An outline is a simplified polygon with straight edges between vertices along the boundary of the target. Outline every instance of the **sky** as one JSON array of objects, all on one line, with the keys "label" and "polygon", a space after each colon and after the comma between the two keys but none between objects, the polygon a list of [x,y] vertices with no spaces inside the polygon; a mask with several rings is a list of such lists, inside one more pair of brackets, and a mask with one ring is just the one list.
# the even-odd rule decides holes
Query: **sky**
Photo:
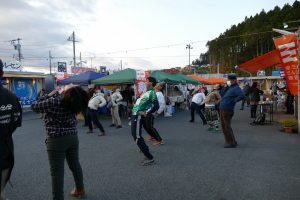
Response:
[{"label": "sky", "polygon": [[190,57],[191,62],[207,51],[206,45],[207,41],[214,39],[233,25],[242,22],[245,18],[260,12],[263,8],[266,12],[272,9],[277,5],[281,8],[285,3],[293,4],[294,0],[221,0],[217,1],[205,0],[63,0],[0,0],[0,11],[2,16],[0,20],[0,58],[7,62],[14,60],[13,55],[17,54],[10,41],[20,37],[21,51],[23,56],[22,63],[24,70],[49,73],[49,51],[51,51],[53,69],[58,62],[67,62],[69,66],[73,59],[73,45],[68,39],[74,30],[76,41],[76,58],[79,62],[80,52],[84,66],[100,69],[99,66],[105,66],[109,69],[129,68],[140,69],[162,69],[189,65],[189,50],[185,48],[187,44],[191,44]]}]

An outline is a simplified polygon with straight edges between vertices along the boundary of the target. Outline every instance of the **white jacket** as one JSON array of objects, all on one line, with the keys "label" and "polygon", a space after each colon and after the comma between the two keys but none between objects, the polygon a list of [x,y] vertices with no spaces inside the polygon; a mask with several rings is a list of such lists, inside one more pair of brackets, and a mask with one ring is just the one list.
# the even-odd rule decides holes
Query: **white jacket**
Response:
[{"label": "white jacket", "polygon": [[161,114],[164,110],[166,105],[165,103],[165,99],[163,93],[159,91],[160,92],[156,92],[157,97],[159,104],[159,109],[157,110],[157,114]]},{"label": "white jacket", "polygon": [[119,91],[114,92],[111,96],[112,106],[114,106],[118,105],[118,104],[123,98]]},{"label": "white jacket", "polygon": [[98,110],[99,107],[102,107],[106,105],[106,101],[104,97],[104,94],[102,93],[95,93],[91,99],[89,100],[88,104],[88,108],[95,110]]}]

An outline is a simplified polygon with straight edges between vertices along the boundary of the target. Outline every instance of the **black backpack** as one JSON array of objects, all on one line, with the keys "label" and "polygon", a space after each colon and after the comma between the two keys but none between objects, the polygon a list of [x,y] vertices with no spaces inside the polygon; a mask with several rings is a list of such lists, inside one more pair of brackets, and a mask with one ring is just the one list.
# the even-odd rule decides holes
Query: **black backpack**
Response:
[{"label": "black backpack", "polygon": [[263,125],[265,121],[266,117],[265,113],[260,113],[255,119],[252,124],[255,125]]}]

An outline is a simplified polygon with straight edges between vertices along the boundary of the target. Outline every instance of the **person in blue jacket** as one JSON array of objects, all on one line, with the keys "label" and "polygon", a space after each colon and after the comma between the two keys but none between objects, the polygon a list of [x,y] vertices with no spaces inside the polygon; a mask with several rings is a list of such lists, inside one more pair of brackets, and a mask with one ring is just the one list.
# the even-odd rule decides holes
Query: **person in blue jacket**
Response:
[{"label": "person in blue jacket", "polygon": [[228,80],[227,82],[228,88],[225,93],[222,97],[222,99],[220,103],[220,118],[222,129],[225,139],[225,143],[224,148],[235,148],[237,145],[237,143],[234,136],[233,131],[231,127],[231,120],[234,114],[234,108],[236,103],[241,100],[245,98],[243,91],[241,89],[237,83],[237,79],[236,75],[232,74],[228,75]]}]

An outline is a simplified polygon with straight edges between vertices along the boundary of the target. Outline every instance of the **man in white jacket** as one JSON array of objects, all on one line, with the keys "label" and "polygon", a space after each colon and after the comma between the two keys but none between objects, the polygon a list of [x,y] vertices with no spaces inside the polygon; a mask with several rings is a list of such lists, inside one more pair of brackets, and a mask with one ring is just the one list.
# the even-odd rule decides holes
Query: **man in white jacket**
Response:
[{"label": "man in white jacket", "polygon": [[111,110],[112,122],[113,123],[109,126],[112,127],[116,126],[116,128],[122,128],[121,120],[119,114],[119,104],[120,102],[123,98],[120,92],[120,89],[116,89],[114,93],[111,96],[111,101],[112,105]]},{"label": "man in white jacket", "polygon": [[89,128],[89,131],[86,133],[91,133],[93,132],[93,128],[92,123],[97,126],[100,130],[101,133],[98,134],[98,136],[103,136],[105,135],[105,131],[98,118],[98,108],[100,108],[106,105],[106,101],[104,97],[104,94],[98,91],[96,91],[89,101],[88,104],[88,109],[87,120]]},{"label": "man in white jacket", "polygon": [[165,103],[165,99],[163,93],[161,92],[163,89],[165,85],[165,83],[161,82],[162,83],[157,83],[155,87],[155,90],[159,104],[159,109],[154,113],[153,114],[146,117],[146,122],[144,125],[144,127],[147,132],[150,136],[151,137],[146,139],[146,140],[151,141],[155,140],[157,141],[152,144],[154,145],[159,145],[163,144],[163,141],[160,135],[156,129],[154,127],[154,118],[161,114],[164,110],[166,105]]}]

